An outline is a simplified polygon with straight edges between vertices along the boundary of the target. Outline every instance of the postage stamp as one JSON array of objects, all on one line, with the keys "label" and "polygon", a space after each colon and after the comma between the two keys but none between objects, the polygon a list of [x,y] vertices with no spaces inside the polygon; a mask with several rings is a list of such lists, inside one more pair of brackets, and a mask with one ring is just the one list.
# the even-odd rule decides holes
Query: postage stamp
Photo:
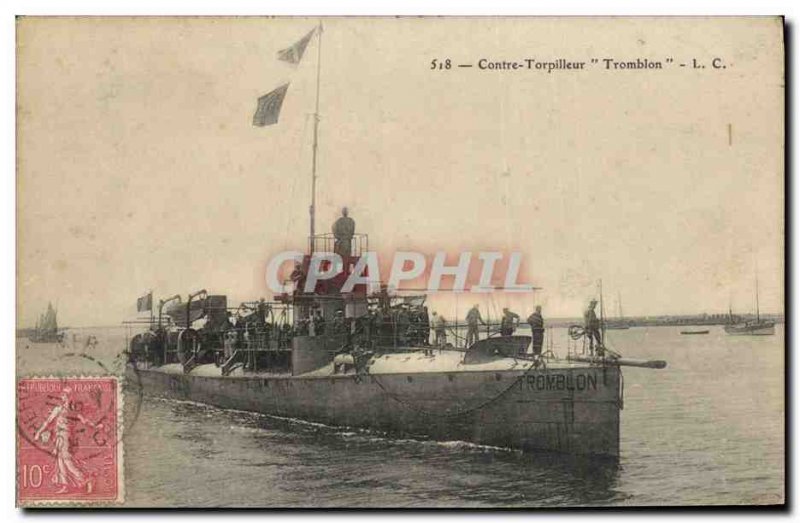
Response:
[{"label": "postage stamp", "polygon": [[34,377],[19,379],[17,387],[17,499],[20,506],[66,504],[71,505],[117,503],[124,500],[122,432],[122,395],[119,381],[115,376],[100,377]]}]

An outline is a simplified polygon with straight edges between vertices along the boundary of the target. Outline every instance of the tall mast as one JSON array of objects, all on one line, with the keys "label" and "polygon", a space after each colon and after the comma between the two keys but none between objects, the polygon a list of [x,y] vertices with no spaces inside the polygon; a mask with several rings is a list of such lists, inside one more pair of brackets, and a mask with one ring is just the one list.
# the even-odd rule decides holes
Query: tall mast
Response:
[{"label": "tall mast", "polygon": [[312,172],[311,195],[311,204],[309,209],[310,217],[310,221],[309,254],[313,254],[314,248],[315,224],[316,183],[317,158],[318,142],[320,91],[321,56],[322,34],[322,23],[320,22],[318,28],[318,52],[317,67],[316,96],[314,120],[312,155]]},{"label": "tall mast", "polygon": [[759,300],[758,278],[757,260],[756,262],[756,273],[755,277],[756,305],[757,321],[760,321]]},{"label": "tall mast", "polygon": [[733,323],[732,306],[732,292],[730,292],[729,295],[729,319],[728,317],[729,323]]},{"label": "tall mast", "polygon": [[600,314],[601,336],[601,345],[605,348],[605,332],[606,328],[605,321],[604,305],[603,294],[602,279],[598,280],[598,284],[600,303]]}]

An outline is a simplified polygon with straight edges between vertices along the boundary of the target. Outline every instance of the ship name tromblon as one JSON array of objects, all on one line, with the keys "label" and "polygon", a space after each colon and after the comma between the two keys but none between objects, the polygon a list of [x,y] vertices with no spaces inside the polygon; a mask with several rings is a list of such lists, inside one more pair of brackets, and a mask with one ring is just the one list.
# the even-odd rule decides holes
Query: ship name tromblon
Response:
[{"label": "ship name tromblon", "polygon": [[587,374],[566,375],[562,374],[554,375],[547,375],[541,374],[536,376],[532,375],[527,376],[525,381],[520,383],[520,388],[525,388],[530,391],[544,391],[555,390],[560,391],[564,390],[571,391],[576,390],[580,391],[587,390],[597,390],[597,375]]}]

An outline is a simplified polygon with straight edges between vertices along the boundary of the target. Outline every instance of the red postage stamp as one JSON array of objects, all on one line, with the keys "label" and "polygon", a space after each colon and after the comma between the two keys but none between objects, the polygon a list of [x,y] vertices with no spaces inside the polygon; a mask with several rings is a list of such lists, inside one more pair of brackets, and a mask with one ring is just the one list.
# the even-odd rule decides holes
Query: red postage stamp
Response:
[{"label": "red postage stamp", "polygon": [[26,378],[19,380],[17,390],[17,488],[18,504],[25,506],[35,505],[116,503],[122,501],[124,493],[122,470],[122,398],[119,380],[115,377],[78,377],[66,378],[48,377],[44,378]]}]

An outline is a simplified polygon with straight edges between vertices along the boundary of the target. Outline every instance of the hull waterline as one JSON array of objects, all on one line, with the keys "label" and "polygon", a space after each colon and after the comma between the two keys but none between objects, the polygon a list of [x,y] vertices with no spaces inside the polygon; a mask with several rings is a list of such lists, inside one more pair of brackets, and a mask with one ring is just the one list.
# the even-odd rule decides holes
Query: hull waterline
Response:
[{"label": "hull waterline", "polygon": [[309,376],[270,375],[214,376],[214,365],[208,365],[185,374],[176,369],[158,368],[143,370],[128,366],[128,378],[134,387],[140,386],[145,394],[165,398],[193,401],[220,407],[312,421],[334,426],[368,429],[395,435],[421,437],[444,441],[460,440],[485,445],[525,450],[539,450],[612,457],[619,457],[619,423],[622,404],[622,376],[619,367],[569,366],[557,369],[456,372],[429,372],[386,374]]},{"label": "hull waterline", "polygon": [[725,332],[730,335],[753,336],[775,335],[775,325],[753,326],[748,326],[726,325],[724,328]]}]

